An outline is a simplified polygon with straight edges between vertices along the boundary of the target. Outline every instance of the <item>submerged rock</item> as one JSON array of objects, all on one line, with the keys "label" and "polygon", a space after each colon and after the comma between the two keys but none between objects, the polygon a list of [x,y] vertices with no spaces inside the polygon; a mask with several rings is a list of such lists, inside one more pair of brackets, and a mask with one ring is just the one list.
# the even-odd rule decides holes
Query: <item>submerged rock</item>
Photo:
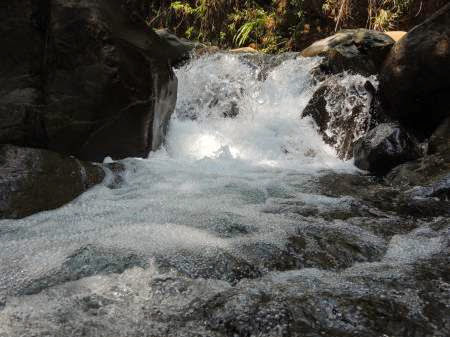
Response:
[{"label": "submerged rock", "polygon": [[66,259],[59,269],[54,270],[47,275],[24,285],[18,292],[19,295],[27,295],[36,294],[48,288],[68,282],[77,280],[94,275],[102,274],[103,275],[115,273],[121,273],[128,269],[135,267],[145,267],[147,263],[143,258],[132,252],[110,249],[88,245],[79,249],[69,256]]},{"label": "submerged rock", "polygon": [[380,74],[380,90],[382,102],[389,115],[411,129],[419,137],[424,138],[428,137],[444,118],[450,115],[448,92],[450,92],[450,4],[448,4],[423,23],[413,29],[399,41],[393,47],[385,62]]},{"label": "submerged rock", "polygon": [[395,41],[387,35],[381,32],[364,29],[347,29],[325,39],[317,41],[307,48],[302,51],[301,55],[305,57],[321,56],[326,57],[320,68],[328,73],[338,73],[346,70],[366,75],[376,74],[384,61]]},{"label": "submerged rock", "polygon": [[362,263],[338,272],[309,269],[271,273],[260,278],[243,280],[233,286],[223,280],[187,277],[168,272],[160,273],[153,268],[144,269],[138,268],[130,269],[119,275],[94,276],[54,287],[32,296],[10,297],[0,314],[0,335],[9,337],[29,335],[44,336],[58,336],[82,333],[86,336],[125,336],[129,335],[206,337],[245,336],[277,337],[282,336],[406,336],[443,337],[447,335],[450,319],[445,313],[449,303],[448,224],[440,221],[407,234],[393,237],[384,258],[376,263]]},{"label": "submerged rock", "polygon": [[421,151],[416,141],[404,130],[396,124],[390,123],[385,123],[377,126],[355,142],[353,153],[356,166],[362,169],[378,175],[383,175],[387,173],[396,166],[405,162],[416,159],[421,156]]},{"label": "submerged rock", "polygon": [[88,189],[103,180],[105,173],[101,167],[72,158],[65,157],[51,151],[27,148],[22,148],[9,145],[0,145],[0,218],[21,218],[37,212],[57,208],[69,202]]},{"label": "submerged rock", "polygon": [[64,154],[74,155],[83,160],[101,161],[108,155],[116,159],[131,156],[145,156],[160,145],[169,119],[175,105],[177,85],[176,79],[170,67],[180,56],[180,52],[171,47],[170,43],[159,36],[146,26],[143,18],[139,17],[130,2],[103,1],[87,2],[59,0],[38,2],[20,1],[0,5],[0,41],[3,47],[0,53],[0,121],[2,125],[0,132],[0,143],[12,143],[16,145],[45,148]]}]

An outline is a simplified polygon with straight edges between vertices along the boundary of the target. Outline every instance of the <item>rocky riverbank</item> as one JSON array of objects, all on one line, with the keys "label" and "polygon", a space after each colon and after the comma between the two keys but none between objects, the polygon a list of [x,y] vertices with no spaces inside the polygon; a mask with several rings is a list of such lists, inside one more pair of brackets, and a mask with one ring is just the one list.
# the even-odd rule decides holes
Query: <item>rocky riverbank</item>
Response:
[{"label": "rocky riverbank", "polygon": [[[192,45],[163,31],[154,33],[143,24],[141,2],[73,1],[58,0],[38,3],[22,1],[1,5],[0,38],[11,52],[1,49],[0,94],[0,291],[0,337],[134,336],[225,337],[300,337],[337,336],[448,337],[450,329],[450,263],[450,148],[448,91],[450,4],[396,42],[388,36],[367,29],[345,30],[306,49],[300,58],[297,52],[274,56],[257,53],[204,51],[174,72],[172,66],[183,64]],[[161,143],[169,116],[173,115],[165,140],[167,147],[146,159],[128,158],[112,163],[91,163],[105,158],[144,157]],[[27,37],[29,44],[17,43]]]}]

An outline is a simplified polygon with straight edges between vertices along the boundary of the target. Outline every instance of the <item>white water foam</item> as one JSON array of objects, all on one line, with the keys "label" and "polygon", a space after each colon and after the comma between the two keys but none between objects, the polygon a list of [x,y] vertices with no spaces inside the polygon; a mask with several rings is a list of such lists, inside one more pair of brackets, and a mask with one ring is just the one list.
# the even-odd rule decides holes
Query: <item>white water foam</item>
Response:
[{"label": "white water foam", "polygon": [[[263,212],[268,205],[283,199],[293,199],[310,203],[313,197],[304,189],[311,177],[323,170],[342,170],[350,172],[355,170],[351,163],[338,160],[333,150],[323,143],[310,119],[300,119],[301,112],[313,94],[315,86],[310,72],[317,64],[318,60],[300,58],[287,60],[263,76],[261,67],[238,55],[218,54],[195,60],[176,72],[179,79],[179,96],[176,111],[171,120],[165,146],[145,159],[129,159],[122,161],[127,168],[123,183],[119,188],[111,189],[104,185],[97,186],[62,208],[14,221],[6,220],[0,221],[1,236],[0,245],[0,290],[9,291],[58,268],[67,257],[79,248],[90,244],[103,247],[133,251],[149,259],[156,254],[167,254],[181,250],[203,251],[217,248],[233,251],[242,243],[248,241],[268,242],[283,245],[287,233],[292,227],[292,220],[282,215]],[[245,234],[228,237],[223,233],[227,226],[245,228]],[[326,203],[342,204],[345,200],[329,198]],[[237,112],[237,116],[230,118],[223,117]]]}]

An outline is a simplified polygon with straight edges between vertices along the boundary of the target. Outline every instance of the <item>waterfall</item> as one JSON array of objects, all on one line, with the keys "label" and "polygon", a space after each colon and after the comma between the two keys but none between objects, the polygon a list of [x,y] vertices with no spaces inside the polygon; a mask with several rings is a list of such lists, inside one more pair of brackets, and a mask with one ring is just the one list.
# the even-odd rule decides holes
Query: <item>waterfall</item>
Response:
[{"label": "waterfall", "polygon": [[275,61],[270,56],[265,60],[253,60],[249,55],[223,54],[215,54],[197,59],[177,71],[179,82],[179,95],[175,114],[171,121],[166,147],[169,155],[175,158],[194,159],[213,159],[217,161],[236,160],[253,166],[288,168],[313,172],[322,169],[351,169],[351,165],[337,159],[334,150],[324,144],[311,119],[300,119],[301,113],[314,92],[315,86],[312,71],[318,64],[318,59],[292,58],[267,69]]},{"label": "waterfall", "polygon": [[[176,71],[178,79],[178,101],[163,145],[146,159],[129,158],[119,162],[126,167],[119,179],[109,179],[63,207],[19,220],[0,220],[0,336],[205,336],[300,336],[304,332],[309,336],[382,336],[385,328],[403,335],[424,335],[441,324],[425,320],[422,295],[440,287],[423,283],[429,266],[445,264],[448,233],[444,219],[417,220],[394,212],[376,198],[393,194],[390,189],[360,175],[351,162],[338,159],[336,150],[324,143],[312,118],[301,118],[301,113],[320,84],[313,76],[320,59],[299,58],[294,55],[271,56],[218,53],[195,59]],[[162,129],[163,115],[154,127]],[[373,318],[376,312],[384,319]]]}]

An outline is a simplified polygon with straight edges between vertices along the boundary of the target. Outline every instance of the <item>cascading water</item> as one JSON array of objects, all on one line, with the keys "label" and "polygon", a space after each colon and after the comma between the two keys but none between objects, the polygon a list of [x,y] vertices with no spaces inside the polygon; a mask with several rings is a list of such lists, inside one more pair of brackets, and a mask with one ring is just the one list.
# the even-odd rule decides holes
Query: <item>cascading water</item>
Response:
[{"label": "cascading water", "polygon": [[[416,281],[407,278],[416,261],[429,259],[445,249],[445,227],[411,224],[409,233],[393,229],[387,234],[372,230],[371,223],[390,228],[403,219],[373,209],[351,196],[335,196],[321,192],[328,186],[321,181],[323,176],[341,180],[357,172],[352,164],[337,159],[333,149],[324,144],[311,119],[299,117],[316,88],[311,72],[319,60],[288,57],[282,62],[274,58],[270,64],[250,55],[216,54],[197,59],[177,71],[179,90],[177,108],[171,120],[164,148],[145,159],[123,160],[126,169],[120,182],[104,182],[61,209],[41,213],[22,220],[0,220],[0,336],[266,336],[369,335],[376,330],[370,322],[371,299],[382,293],[393,311],[402,309],[408,311],[407,325],[423,313],[422,299],[415,293]],[[403,291],[387,284],[403,277]]]}]

